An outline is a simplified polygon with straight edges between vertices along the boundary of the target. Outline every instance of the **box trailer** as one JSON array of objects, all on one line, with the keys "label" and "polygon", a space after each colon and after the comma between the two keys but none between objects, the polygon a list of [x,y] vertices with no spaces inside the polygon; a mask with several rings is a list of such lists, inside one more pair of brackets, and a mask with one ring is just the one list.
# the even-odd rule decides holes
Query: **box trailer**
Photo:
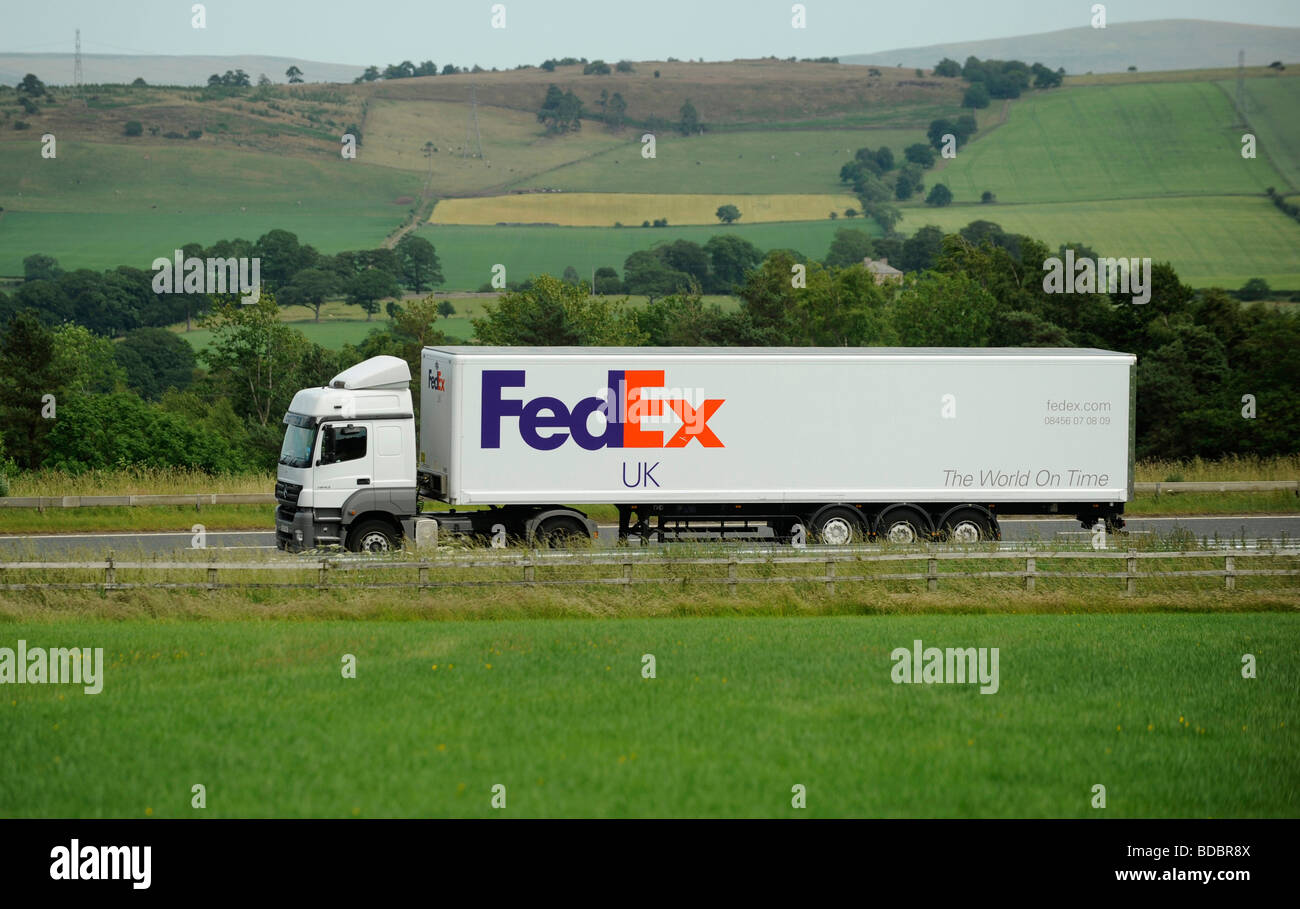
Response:
[{"label": "box trailer", "polygon": [[[1060,514],[1121,528],[1123,507],[1132,494],[1134,355],[1093,349],[732,348],[530,348],[451,346],[422,351],[417,454],[407,364],[395,358],[375,358],[344,372],[325,388],[300,391],[286,417],[288,460],[281,458],[277,528],[283,549],[326,542],[381,549],[411,534],[421,499],[445,502],[452,510],[426,513],[443,531],[501,538],[554,540],[597,533],[581,506],[598,503],[617,506],[620,537],[744,536],[845,543],[877,536],[900,542],[939,537],[964,541],[999,538],[999,514]],[[354,458],[338,461],[340,445]]]}]

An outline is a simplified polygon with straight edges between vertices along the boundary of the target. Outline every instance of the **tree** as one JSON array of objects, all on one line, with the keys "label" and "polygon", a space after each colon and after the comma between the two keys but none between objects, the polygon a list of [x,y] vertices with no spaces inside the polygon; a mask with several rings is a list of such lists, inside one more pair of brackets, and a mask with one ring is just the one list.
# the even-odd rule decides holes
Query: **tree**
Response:
[{"label": "tree", "polygon": [[114,348],[112,355],[118,366],[124,371],[126,384],[146,400],[158,400],[170,388],[183,391],[192,384],[196,358],[191,345],[171,330],[158,327],[147,327],[133,330]]},{"label": "tree", "polygon": [[146,87],[148,82],[142,77],[136,77],[131,84],[134,87]]},{"label": "tree", "polygon": [[928,145],[921,143],[915,143],[905,148],[904,155],[908,162],[914,163],[924,168],[928,168],[934,165],[936,158],[935,149]]},{"label": "tree", "polygon": [[632,73],[636,71],[634,66],[631,61],[625,60],[620,60],[616,65],[616,70],[621,73]]},{"label": "tree", "polygon": [[142,135],[143,131],[143,126],[140,121],[136,121],[132,120],[127,122],[124,126],[124,134],[127,136],[134,137]]},{"label": "tree", "polygon": [[944,57],[934,69],[934,74],[938,76],[952,78],[959,77],[962,71],[961,66],[957,61]]},{"label": "tree", "polygon": [[456,307],[448,300],[443,300],[437,304],[437,313],[444,318],[444,319],[456,314]]},{"label": "tree", "polygon": [[716,216],[719,220],[726,224],[730,224],[741,218],[741,211],[733,204],[724,204],[717,209]]},{"label": "tree", "polygon": [[600,295],[621,293],[622,289],[622,282],[615,268],[604,266],[596,269],[594,276],[594,293]]},{"label": "tree", "polygon": [[580,277],[577,271],[572,265],[567,265],[563,271],[562,279],[565,283],[576,286],[580,283]]},{"label": "tree", "polygon": [[992,192],[987,190],[981,193],[981,202],[987,204],[996,202],[996,195]]},{"label": "tree", "polygon": [[968,108],[980,109],[987,108],[990,103],[990,93],[983,83],[977,82],[971,84],[967,89],[963,98],[962,106]]},{"label": "tree", "polygon": [[361,147],[363,144],[362,134],[360,128],[354,123],[349,123],[343,132],[354,137],[357,147]]},{"label": "tree", "polygon": [[39,468],[45,452],[45,440],[54,421],[46,418],[42,412],[48,405],[46,395],[53,395],[56,407],[63,397],[63,383],[57,367],[53,334],[41,322],[36,312],[26,309],[14,316],[0,335],[0,438],[8,455],[24,468]]},{"label": "tree", "polygon": [[731,293],[734,286],[744,282],[747,273],[761,262],[763,258],[762,252],[751,242],[733,233],[723,235],[713,236],[704,245],[703,250],[710,257],[712,291]]},{"label": "tree", "polygon": [[[117,389],[118,382],[127,382],[127,376],[114,359],[119,346],[108,338],[94,333],[84,326],[69,321],[53,328],[54,354],[56,367],[67,392],[71,394],[95,394],[110,393]],[[173,338],[192,352],[187,343],[173,333],[167,332]]]},{"label": "tree", "polygon": [[941,207],[949,205],[952,201],[952,193],[945,184],[940,183],[934,185],[925,200],[926,204]]},{"label": "tree", "polygon": [[872,253],[872,238],[862,230],[848,229],[838,229],[831,243],[824,264],[831,267],[843,267],[859,264]]},{"label": "tree", "polygon": [[596,74],[599,75],[607,75],[611,74],[612,70],[610,66],[602,60],[594,60],[585,66],[583,72],[584,75]]},{"label": "tree", "polygon": [[347,282],[345,286],[346,300],[348,304],[360,306],[367,314],[367,321],[370,321],[374,314],[379,311],[379,300],[400,295],[400,288],[393,274],[378,268],[368,268]]},{"label": "tree", "polygon": [[679,110],[679,122],[678,127],[683,135],[690,135],[700,131],[700,123],[698,113],[690,100],[686,100]]},{"label": "tree", "polygon": [[445,280],[440,269],[440,262],[433,245],[426,239],[409,232],[396,244],[396,252],[400,261],[403,276],[407,284],[417,293],[421,293],[426,285],[441,285]]},{"label": "tree", "polygon": [[337,368],[337,360],[281,320],[275,297],[264,289],[257,303],[244,305],[234,296],[218,299],[212,314],[201,324],[212,331],[212,338],[199,356],[209,367],[208,383],[212,389],[230,400],[235,412],[258,426],[274,430],[296,391],[302,388],[323,386]]},{"label": "tree", "polygon": [[23,260],[24,282],[41,281],[50,281],[54,280],[63,274],[63,270],[59,267],[57,259],[48,255],[36,253],[29,256]]},{"label": "tree", "polygon": [[893,308],[893,324],[901,343],[906,346],[987,347],[998,302],[994,296],[972,278],[964,274],[944,274],[928,272],[919,277],[907,277]]},{"label": "tree", "polygon": [[20,95],[25,95],[31,97],[40,97],[47,94],[47,90],[45,84],[32,73],[27,73],[18,84],[15,91]]},{"label": "tree", "polygon": [[304,305],[312,307],[314,311],[314,321],[319,322],[321,307],[327,298],[339,292],[341,284],[338,274],[329,268],[315,266],[298,271],[287,286],[282,289],[279,295],[280,305]]},{"label": "tree", "polygon": [[612,129],[620,129],[623,125],[626,118],[627,104],[620,92],[615,92],[608,101],[605,116],[605,122]]},{"label": "tree", "polygon": [[539,275],[529,289],[502,294],[495,303],[485,303],[485,316],[471,320],[480,343],[491,345],[549,346],[635,346],[644,339],[625,303],[591,296],[587,284],[571,285],[549,275]]},{"label": "tree", "polygon": [[1264,300],[1268,299],[1271,293],[1271,289],[1267,281],[1261,278],[1252,278],[1246,282],[1238,292],[1239,299],[1247,301]]},{"label": "tree", "polygon": [[289,83],[294,84],[303,83],[302,72],[296,65],[292,65],[287,69],[285,74]]}]

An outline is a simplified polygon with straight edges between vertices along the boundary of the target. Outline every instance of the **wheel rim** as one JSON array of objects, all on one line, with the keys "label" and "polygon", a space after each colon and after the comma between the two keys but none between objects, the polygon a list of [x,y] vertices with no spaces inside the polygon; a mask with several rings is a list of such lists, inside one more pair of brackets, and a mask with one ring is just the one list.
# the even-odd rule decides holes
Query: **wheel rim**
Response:
[{"label": "wheel rim", "polygon": [[827,544],[834,545],[843,545],[851,542],[853,535],[853,528],[848,519],[841,517],[834,517],[823,524],[821,532],[822,541]]},{"label": "wheel rim", "polygon": [[917,532],[910,522],[904,521],[899,521],[890,525],[887,535],[888,542],[899,544],[907,544],[916,542],[917,538]]},{"label": "wheel rim", "polygon": [[366,534],[361,538],[360,545],[361,551],[370,552],[378,552],[387,551],[391,548],[388,536],[376,530]]},{"label": "wheel rim", "polygon": [[979,542],[982,536],[980,527],[976,522],[969,520],[963,520],[956,523],[951,529],[949,535],[952,542],[965,543],[972,543]]}]

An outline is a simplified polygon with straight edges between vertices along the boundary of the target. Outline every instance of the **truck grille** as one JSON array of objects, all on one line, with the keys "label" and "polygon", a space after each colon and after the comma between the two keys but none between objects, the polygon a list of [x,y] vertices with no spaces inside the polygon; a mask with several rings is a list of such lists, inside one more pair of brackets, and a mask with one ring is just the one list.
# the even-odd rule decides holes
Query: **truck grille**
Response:
[{"label": "truck grille", "polygon": [[303,488],[302,485],[289,483],[284,481],[277,481],[275,488],[275,497],[277,501],[292,508],[297,506],[298,500]]}]

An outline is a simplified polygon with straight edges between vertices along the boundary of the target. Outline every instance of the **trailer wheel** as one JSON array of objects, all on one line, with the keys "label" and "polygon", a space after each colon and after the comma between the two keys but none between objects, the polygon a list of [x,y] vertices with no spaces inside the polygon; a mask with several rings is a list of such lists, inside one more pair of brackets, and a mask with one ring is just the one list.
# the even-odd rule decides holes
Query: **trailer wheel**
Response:
[{"label": "trailer wheel", "polygon": [[950,542],[966,544],[992,540],[994,536],[992,525],[986,516],[973,509],[966,509],[952,513],[944,518],[943,527],[944,538]]},{"label": "trailer wheel", "polygon": [[926,515],[916,509],[904,506],[889,509],[877,518],[875,531],[877,536],[892,544],[905,545],[916,543],[931,532],[930,522]]},{"label": "trailer wheel", "polygon": [[846,507],[836,507],[826,509],[816,515],[812,522],[814,534],[819,541],[828,545],[846,545],[861,541],[864,529],[861,516],[856,510]]},{"label": "trailer wheel", "polygon": [[364,522],[350,530],[347,536],[347,543],[350,550],[356,552],[387,552],[396,548],[397,542],[397,536],[392,527],[383,521],[373,520]]},{"label": "trailer wheel", "polygon": [[590,539],[587,529],[577,518],[561,517],[548,518],[535,530],[535,541],[544,548],[569,548],[589,543]]}]

